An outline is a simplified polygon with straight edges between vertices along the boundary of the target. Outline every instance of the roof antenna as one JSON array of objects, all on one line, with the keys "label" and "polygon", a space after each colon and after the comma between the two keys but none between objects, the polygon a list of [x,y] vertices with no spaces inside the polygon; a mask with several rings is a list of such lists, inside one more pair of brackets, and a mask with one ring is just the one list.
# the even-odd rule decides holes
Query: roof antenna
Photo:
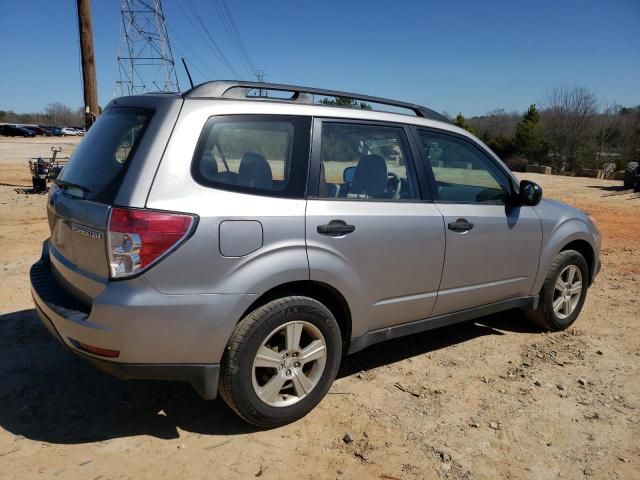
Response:
[{"label": "roof antenna", "polygon": [[194,86],[193,82],[188,68],[185,60],[183,56],[181,59],[188,77],[191,87],[192,89]]}]

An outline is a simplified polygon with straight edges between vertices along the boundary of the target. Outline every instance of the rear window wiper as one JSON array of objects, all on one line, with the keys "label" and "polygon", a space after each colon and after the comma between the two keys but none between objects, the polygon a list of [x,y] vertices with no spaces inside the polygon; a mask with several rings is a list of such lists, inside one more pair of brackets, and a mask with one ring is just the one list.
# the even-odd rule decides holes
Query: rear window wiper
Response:
[{"label": "rear window wiper", "polygon": [[[57,179],[53,182],[59,187],[65,190],[69,194],[77,197],[84,198],[89,193],[89,189],[78,184],[73,183],[62,180]],[[75,191],[80,190],[81,195],[77,195]]]}]

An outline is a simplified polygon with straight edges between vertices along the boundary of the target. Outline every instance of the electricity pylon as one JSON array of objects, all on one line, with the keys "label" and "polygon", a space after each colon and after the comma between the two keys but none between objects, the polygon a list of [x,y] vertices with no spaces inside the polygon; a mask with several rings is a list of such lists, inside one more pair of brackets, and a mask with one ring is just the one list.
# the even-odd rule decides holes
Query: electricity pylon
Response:
[{"label": "electricity pylon", "polygon": [[169,39],[161,0],[121,0],[121,28],[118,61],[119,78],[116,82],[116,91],[118,96],[135,95],[150,91],[176,92],[180,91],[172,50]]}]

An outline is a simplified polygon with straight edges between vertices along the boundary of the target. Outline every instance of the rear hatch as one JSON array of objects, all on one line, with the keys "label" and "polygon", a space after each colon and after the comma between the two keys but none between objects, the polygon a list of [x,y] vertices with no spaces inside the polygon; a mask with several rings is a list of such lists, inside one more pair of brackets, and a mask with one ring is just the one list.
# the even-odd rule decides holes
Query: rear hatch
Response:
[{"label": "rear hatch", "polygon": [[85,305],[90,306],[93,299],[102,291],[109,279],[109,266],[106,247],[109,212],[144,135],[154,114],[154,109],[131,106],[113,106],[106,110],[89,131],[69,160],[67,165],[51,189],[48,205],[48,219],[51,231],[49,254],[53,274],[64,289]]}]

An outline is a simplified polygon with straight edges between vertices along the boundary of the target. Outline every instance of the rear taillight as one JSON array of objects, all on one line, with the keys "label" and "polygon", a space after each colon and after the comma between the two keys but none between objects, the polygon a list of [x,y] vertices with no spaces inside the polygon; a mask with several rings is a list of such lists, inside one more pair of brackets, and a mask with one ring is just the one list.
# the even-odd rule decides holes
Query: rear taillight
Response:
[{"label": "rear taillight", "polygon": [[137,274],[166,255],[180,243],[189,234],[194,223],[195,218],[191,215],[141,209],[134,209],[112,208],[111,213],[108,234],[108,253],[112,278],[121,278]]}]

